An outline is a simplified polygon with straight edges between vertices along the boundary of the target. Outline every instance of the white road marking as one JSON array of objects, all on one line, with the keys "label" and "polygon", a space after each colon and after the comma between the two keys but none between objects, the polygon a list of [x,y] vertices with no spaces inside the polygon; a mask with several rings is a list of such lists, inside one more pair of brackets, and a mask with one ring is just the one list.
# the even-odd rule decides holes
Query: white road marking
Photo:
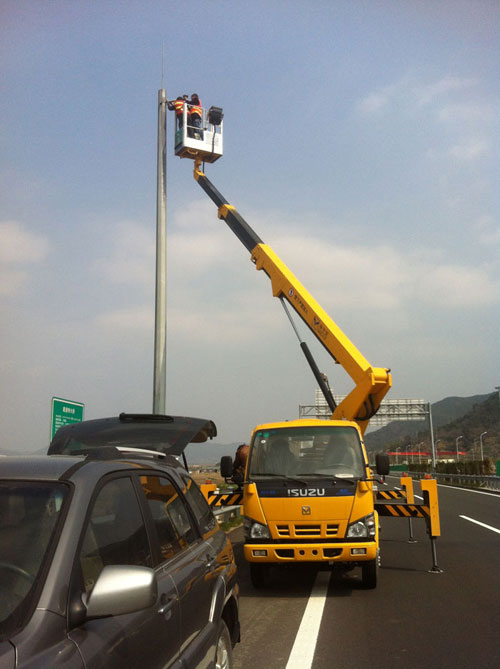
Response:
[{"label": "white road marking", "polygon": [[311,593],[287,664],[285,669],[309,669],[312,665],[316,645],[331,575],[331,571],[320,571],[317,575]]},{"label": "white road marking", "polygon": [[498,529],[471,518],[463,515],[460,515],[459,517],[469,521],[483,527],[499,534],[500,534],[500,529]]}]

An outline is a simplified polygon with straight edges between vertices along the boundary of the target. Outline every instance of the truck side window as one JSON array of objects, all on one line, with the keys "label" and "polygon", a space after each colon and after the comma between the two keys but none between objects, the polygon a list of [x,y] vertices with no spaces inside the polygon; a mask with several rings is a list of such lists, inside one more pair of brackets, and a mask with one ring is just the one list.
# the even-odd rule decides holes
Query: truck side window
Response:
[{"label": "truck side window", "polygon": [[155,524],[160,545],[160,549],[163,560],[169,559],[196,541],[198,534],[194,528],[182,496],[169,478],[161,476],[141,476],[140,480]]},{"label": "truck side window", "polygon": [[172,558],[191,542],[192,530],[186,520],[187,514],[183,514],[182,501],[179,496],[180,494],[173,484],[167,477],[151,476],[141,476],[140,481],[155,525],[160,547],[162,562]]},{"label": "truck side window", "polygon": [[198,522],[203,535],[217,528],[217,522],[210,507],[209,506],[203,495],[193,480],[186,476],[182,476],[183,480],[185,484],[184,493],[187,500]]}]

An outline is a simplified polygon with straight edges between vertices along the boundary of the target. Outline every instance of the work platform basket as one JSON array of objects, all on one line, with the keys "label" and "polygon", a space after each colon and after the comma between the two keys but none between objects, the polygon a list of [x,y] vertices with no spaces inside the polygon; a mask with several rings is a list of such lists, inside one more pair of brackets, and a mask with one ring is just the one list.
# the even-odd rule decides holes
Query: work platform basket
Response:
[{"label": "work platform basket", "polygon": [[207,111],[202,107],[202,116],[200,126],[194,125],[190,117],[190,105],[185,102],[182,116],[176,116],[175,149],[175,154],[181,158],[200,159],[205,162],[212,163],[222,156],[223,152],[223,110],[218,107],[210,107]]}]

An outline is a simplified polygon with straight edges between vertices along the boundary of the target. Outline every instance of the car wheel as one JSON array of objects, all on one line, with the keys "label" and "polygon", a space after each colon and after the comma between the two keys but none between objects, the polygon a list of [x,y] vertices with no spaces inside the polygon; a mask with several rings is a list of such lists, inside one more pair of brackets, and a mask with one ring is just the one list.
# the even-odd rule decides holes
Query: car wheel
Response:
[{"label": "car wheel", "polygon": [[364,589],[372,589],[376,588],[377,584],[378,570],[378,558],[367,562],[362,565],[362,581]]},{"label": "car wheel", "polygon": [[229,631],[225,622],[221,620],[219,629],[219,633],[217,641],[216,652],[215,669],[232,669],[233,665],[232,658],[232,646]]},{"label": "car wheel", "polygon": [[250,562],[250,571],[251,581],[254,588],[259,589],[268,586],[270,583],[270,570],[271,568],[269,564],[263,563],[256,563]]}]

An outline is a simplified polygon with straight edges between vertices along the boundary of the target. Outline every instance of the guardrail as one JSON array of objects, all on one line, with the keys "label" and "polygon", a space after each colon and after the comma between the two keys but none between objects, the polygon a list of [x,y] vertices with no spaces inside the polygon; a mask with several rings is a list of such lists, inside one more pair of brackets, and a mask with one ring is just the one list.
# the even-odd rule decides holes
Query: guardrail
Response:
[{"label": "guardrail", "polygon": [[213,507],[213,512],[216,517],[218,523],[221,524],[225,522],[228,522],[240,516],[241,514],[241,505],[235,506]]},{"label": "guardrail", "polygon": [[[460,474],[438,473],[434,473],[430,475],[437,480],[441,484],[456,485],[500,492],[500,477],[492,475],[472,475]],[[422,472],[414,472],[408,471],[409,475],[413,478],[418,479],[422,479],[429,475]]]}]

